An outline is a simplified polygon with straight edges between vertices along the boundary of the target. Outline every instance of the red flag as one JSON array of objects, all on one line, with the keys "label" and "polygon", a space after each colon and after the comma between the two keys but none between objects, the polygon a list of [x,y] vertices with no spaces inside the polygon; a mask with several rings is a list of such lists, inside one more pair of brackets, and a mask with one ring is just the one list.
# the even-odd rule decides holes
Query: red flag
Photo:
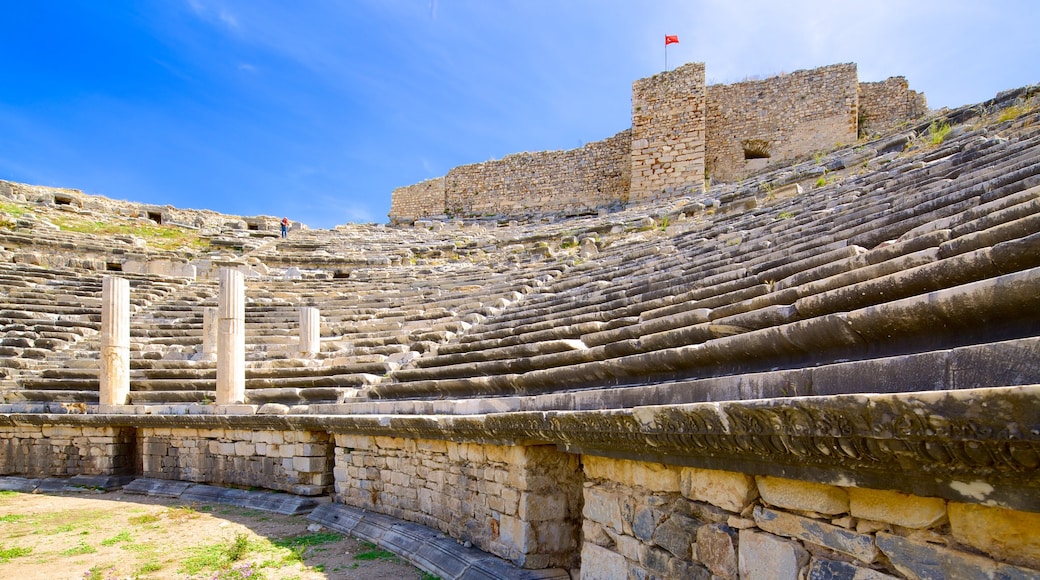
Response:
[{"label": "red flag", "polygon": [[665,35],[665,44],[666,46],[673,43],[679,43],[679,39],[677,35]]}]

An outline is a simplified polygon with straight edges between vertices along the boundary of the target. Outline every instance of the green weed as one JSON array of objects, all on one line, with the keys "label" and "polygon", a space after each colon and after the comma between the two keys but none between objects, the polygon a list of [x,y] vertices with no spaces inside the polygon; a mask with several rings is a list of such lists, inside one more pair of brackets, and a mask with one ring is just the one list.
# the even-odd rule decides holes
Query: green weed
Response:
[{"label": "green weed", "polygon": [[362,542],[361,545],[364,551],[359,552],[352,557],[356,560],[365,561],[378,561],[399,562],[400,560],[396,554],[379,548],[373,544],[366,542]]},{"label": "green weed", "polygon": [[938,121],[933,121],[929,127],[928,138],[929,143],[934,146],[941,144],[952,130],[950,125],[946,122],[939,123]]},{"label": "green weed", "polygon": [[998,122],[1003,122],[1013,120],[1026,113],[1029,109],[1022,105],[1013,105],[1004,109],[998,117]]},{"label": "green weed", "polygon": [[68,549],[61,552],[61,555],[66,556],[89,554],[96,553],[97,549],[94,547],[81,541],[77,546]]},{"label": "green weed", "polygon": [[789,211],[785,211],[778,214],[777,219],[782,220],[790,219],[794,217],[794,213]]},{"label": "green weed", "polygon": [[0,523],[14,523],[24,519],[25,515],[13,514],[8,514],[0,517]]},{"label": "green weed", "polygon": [[139,516],[135,516],[128,519],[128,522],[134,525],[141,525],[159,522],[161,518],[155,514],[144,514]]},{"label": "green weed", "polygon": [[132,537],[129,531],[123,531],[116,535],[116,536],[103,540],[101,543],[102,546],[111,546],[123,542],[127,542],[129,543],[133,541]]},{"label": "green weed", "polygon": [[0,544],[0,563],[4,563],[14,558],[26,556],[32,552],[32,548],[26,547],[21,547],[5,548]]}]

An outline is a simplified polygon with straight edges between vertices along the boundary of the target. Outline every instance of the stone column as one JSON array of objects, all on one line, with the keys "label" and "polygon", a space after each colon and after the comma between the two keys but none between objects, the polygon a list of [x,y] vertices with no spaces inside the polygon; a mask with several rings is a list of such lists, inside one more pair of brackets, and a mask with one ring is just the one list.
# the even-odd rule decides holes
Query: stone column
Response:
[{"label": "stone column", "polygon": [[320,352],[320,322],[319,309],[315,307],[302,307],[300,311],[300,352],[303,354],[316,354]]},{"label": "stone column", "polygon": [[219,406],[245,402],[245,318],[244,314],[245,298],[243,274],[237,270],[222,268],[218,272],[219,282],[217,348],[217,369],[216,402]]},{"label": "stone column", "polygon": [[129,280],[106,275],[103,279],[102,296],[102,307],[99,405],[123,405],[127,403],[130,390],[130,289]]},{"label": "stone column", "polygon": [[203,340],[201,356],[201,360],[209,361],[213,361],[217,360],[218,323],[218,308],[214,307],[205,307],[203,311]]}]

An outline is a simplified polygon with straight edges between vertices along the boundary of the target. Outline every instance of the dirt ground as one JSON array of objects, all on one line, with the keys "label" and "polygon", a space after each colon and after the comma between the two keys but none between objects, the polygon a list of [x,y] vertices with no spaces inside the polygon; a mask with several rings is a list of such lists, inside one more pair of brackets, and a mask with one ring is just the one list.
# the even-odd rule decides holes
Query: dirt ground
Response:
[{"label": "dirt ground", "polygon": [[324,528],[318,529],[304,516],[288,516],[222,505],[187,505],[182,501],[112,492],[65,495],[26,494],[0,490],[0,578],[61,580],[186,579],[229,580],[315,580],[319,579],[430,580],[434,578],[379,548]]}]

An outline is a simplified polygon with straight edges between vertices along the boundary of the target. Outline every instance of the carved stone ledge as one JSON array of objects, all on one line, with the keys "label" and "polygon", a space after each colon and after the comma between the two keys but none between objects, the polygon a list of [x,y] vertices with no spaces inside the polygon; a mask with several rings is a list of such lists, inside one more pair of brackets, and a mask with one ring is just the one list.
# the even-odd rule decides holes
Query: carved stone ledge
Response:
[{"label": "carved stone ledge", "polygon": [[219,415],[173,416],[151,415],[60,415],[16,414],[0,415],[0,425],[76,425],[100,427],[167,427],[318,431],[515,445],[548,443],[578,453],[776,476],[842,485],[898,490],[912,494],[1040,512],[1040,385],[889,394],[861,394],[642,407],[615,410],[522,412],[481,415],[325,415],[237,416]]}]

